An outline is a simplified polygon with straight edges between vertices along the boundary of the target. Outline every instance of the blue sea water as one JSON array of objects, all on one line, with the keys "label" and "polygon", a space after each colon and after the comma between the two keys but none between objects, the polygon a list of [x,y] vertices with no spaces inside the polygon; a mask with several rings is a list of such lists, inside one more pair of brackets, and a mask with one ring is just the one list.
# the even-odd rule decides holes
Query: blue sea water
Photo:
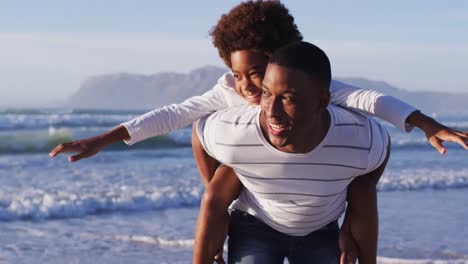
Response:
[{"label": "blue sea water", "polygon": [[[203,188],[196,169],[190,146],[190,129],[186,128],[167,135],[151,139],[131,147],[118,144],[92,158],[69,164],[66,154],[50,159],[47,154],[57,143],[95,135],[133,117],[138,113],[103,111],[13,110],[2,110],[0,114],[0,263],[191,263],[193,233]],[[392,154],[388,167],[379,184],[379,210],[380,216],[379,263],[468,263],[468,176],[468,152],[453,144],[448,144],[448,154],[441,156],[427,144],[422,132],[404,133],[387,125],[393,140]],[[439,117],[441,121],[460,130],[468,131],[468,116],[460,117]]]}]

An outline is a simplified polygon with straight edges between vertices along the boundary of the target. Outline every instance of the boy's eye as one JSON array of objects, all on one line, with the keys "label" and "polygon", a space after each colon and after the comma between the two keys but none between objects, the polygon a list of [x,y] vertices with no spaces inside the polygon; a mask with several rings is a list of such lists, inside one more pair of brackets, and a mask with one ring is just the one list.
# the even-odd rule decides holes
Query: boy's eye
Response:
[{"label": "boy's eye", "polygon": [[251,71],[250,76],[257,77],[261,77],[264,75],[260,72],[256,71],[253,72],[252,73]]},{"label": "boy's eye", "polygon": [[269,96],[270,94],[268,91],[264,90],[262,92],[263,95]]}]

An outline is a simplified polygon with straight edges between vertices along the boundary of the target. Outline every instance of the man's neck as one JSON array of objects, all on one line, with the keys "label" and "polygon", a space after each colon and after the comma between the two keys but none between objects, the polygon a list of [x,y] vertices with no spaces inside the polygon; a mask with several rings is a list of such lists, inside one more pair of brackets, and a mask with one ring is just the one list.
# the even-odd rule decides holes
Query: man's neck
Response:
[{"label": "man's neck", "polygon": [[331,121],[331,117],[329,112],[326,108],[321,114],[317,116],[315,120],[311,120],[307,125],[306,129],[302,130],[302,134],[297,138],[299,139],[291,144],[291,150],[295,153],[306,153],[311,151],[315,149],[325,138],[330,128]]}]

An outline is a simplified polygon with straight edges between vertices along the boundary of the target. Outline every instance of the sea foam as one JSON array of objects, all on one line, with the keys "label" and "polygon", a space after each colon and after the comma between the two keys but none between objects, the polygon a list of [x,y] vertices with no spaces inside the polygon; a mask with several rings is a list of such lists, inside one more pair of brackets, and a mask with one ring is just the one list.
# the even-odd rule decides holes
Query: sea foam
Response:
[{"label": "sea foam", "polygon": [[40,220],[54,218],[82,217],[84,216],[109,212],[159,210],[168,208],[189,207],[198,206],[203,190],[199,187],[188,188],[184,187],[179,188],[175,187],[156,188],[146,190],[130,188],[123,186],[119,190],[115,190],[98,193],[67,193],[58,191],[54,192],[48,192],[36,189],[32,190],[25,190],[16,194],[11,194],[0,193],[0,221],[29,220]]},{"label": "sea foam", "polygon": [[399,191],[412,190],[435,189],[447,189],[468,188],[468,169],[461,169],[457,170],[451,169],[419,169],[407,168],[409,169],[397,170],[388,170],[380,180],[378,186],[378,191]]}]

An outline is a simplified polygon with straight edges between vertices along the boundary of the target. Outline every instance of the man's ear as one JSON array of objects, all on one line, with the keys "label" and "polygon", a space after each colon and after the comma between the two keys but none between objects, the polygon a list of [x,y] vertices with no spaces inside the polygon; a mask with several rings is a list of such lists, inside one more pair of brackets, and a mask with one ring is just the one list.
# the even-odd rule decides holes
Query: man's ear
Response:
[{"label": "man's ear", "polygon": [[263,55],[269,59],[269,57],[270,59],[273,53],[271,52],[265,51],[264,50]]},{"label": "man's ear", "polygon": [[330,102],[330,93],[328,89],[323,91],[320,97],[320,108],[321,110],[325,110],[328,106]]}]

